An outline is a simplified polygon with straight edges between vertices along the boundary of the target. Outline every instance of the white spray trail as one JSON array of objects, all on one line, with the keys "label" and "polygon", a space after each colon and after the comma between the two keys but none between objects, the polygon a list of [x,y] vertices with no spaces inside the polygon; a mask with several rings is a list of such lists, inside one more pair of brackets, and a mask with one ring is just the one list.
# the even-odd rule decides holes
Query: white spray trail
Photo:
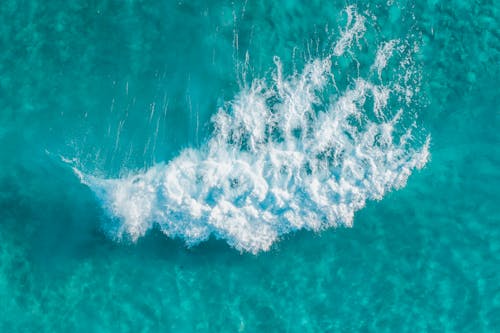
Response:
[{"label": "white spray trail", "polygon": [[[354,212],[364,207],[366,200],[380,200],[388,190],[404,186],[412,170],[424,166],[428,158],[429,137],[419,148],[412,138],[410,128],[396,138],[394,131],[403,110],[390,118],[385,111],[391,94],[396,94],[398,90],[360,78],[332,102],[321,101],[320,97],[332,83],[332,58],[343,54],[365,32],[364,19],[349,8],[349,27],[344,31],[331,56],[311,61],[305,65],[302,72],[289,76],[282,74],[280,59],[276,58],[277,71],[271,83],[262,79],[254,81],[213,117],[215,132],[202,149],[187,149],[167,164],[158,164],[147,170],[120,179],[102,179],[80,173],[81,180],[94,190],[111,216],[119,219],[118,228],[112,231],[117,238],[128,237],[134,241],[156,225],[168,236],[181,238],[190,246],[205,240],[211,235],[224,240],[237,249],[255,253],[269,248],[281,235],[301,229],[318,230],[339,225],[352,226]],[[381,46],[372,69],[380,76],[397,41],[392,41]],[[371,96],[374,117],[368,117],[363,107],[367,100],[367,96]]]}]

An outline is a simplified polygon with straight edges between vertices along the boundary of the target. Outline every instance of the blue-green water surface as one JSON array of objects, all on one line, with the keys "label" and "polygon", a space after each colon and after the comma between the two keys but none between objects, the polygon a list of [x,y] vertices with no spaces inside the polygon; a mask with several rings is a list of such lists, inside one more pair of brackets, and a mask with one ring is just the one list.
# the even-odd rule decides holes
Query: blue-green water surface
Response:
[{"label": "blue-green water surface", "polygon": [[[254,254],[239,251],[214,238],[191,247],[154,229],[135,242],[113,240],[106,227],[113,223],[92,191],[73,172],[72,165],[96,176],[115,178],[173,160],[185,148],[200,149],[213,133],[210,118],[252,78],[273,76],[273,58],[279,55],[285,71],[292,72],[312,58],[324,56],[346,25],[347,1],[242,1],[100,0],[74,1],[4,0],[0,4],[0,332],[460,332],[500,332],[500,106],[500,2],[483,0],[373,1],[357,4],[356,11],[367,18],[367,30],[354,49],[355,63],[334,63],[339,86],[368,69],[380,42],[395,39],[418,47],[413,57],[419,76],[418,103],[413,105],[417,126],[430,136],[430,159],[423,169],[414,171],[404,188],[389,193],[356,213],[353,228],[332,228],[319,232],[301,231],[285,235],[268,250]],[[396,72],[395,64],[389,62],[388,73]]]}]

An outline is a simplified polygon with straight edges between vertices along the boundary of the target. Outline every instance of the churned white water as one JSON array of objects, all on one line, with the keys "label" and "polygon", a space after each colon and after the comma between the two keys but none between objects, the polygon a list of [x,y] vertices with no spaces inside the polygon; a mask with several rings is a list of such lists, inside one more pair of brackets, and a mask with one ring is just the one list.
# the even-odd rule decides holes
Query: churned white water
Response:
[{"label": "churned white water", "polygon": [[[189,245],[194,245],[212,236],[225,240],[236,249],[253,253],[268,249],[281,235],[302,229],[317,231],[329,227],[352,226],[354,213],[365,205],[367,200],[380,200],[387,191],[404,186],[413,169],[423,168],[429,158],[429,138],[419,141],[413,138],[412,131],[418,130],[414,124],[402,125],[401,119],[412,116],[411,97],[418,88],[405,81],[405,72],[397,82],[382,83],[381,77],[387,62],[398,48],[399,41],[394,40],[381,43],[370,70],[377,79],[354,77],[346,89],[329,96],[335,85],[331,64],[356,44],[366,30],[364,17],[348,7],[348,23],[328,56],[310,60],[300,72],[288,75],[283,72],[280,58],[275,58],[276,68],[272,79],[255,79],[213,116],[214,133],[201,149],[186,149],[167,164],[159,164],[119,179],[103,179],[77,171],[81,178],[96,194],[111,217],[117,220],[117,227],[109,231],[118,239],[125,237],[136,240],[155,226],[170,237],[179,237]],[[392,96],[406,101],[400,109],[388,112]]]}]

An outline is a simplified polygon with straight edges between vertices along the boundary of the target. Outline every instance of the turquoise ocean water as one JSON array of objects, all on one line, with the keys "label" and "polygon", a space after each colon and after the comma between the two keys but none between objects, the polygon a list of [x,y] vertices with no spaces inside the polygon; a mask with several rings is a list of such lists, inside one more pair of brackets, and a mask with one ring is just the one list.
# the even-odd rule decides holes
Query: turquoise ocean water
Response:
[{"label": "turquoise ocean water", "polygon": [[500,3],[493,1],[282,1],[177,1],[115,0],[69,1],[5,0],[0,5],[0,332],[500,332],[500,108]]}]

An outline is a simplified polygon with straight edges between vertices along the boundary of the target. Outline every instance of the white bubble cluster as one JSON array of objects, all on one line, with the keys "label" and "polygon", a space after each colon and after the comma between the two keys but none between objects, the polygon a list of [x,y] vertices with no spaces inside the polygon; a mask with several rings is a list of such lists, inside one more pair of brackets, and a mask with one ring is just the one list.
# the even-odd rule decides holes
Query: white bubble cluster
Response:
[{"label": "white bubble cluster", "polygon": [[[386,111],[390,95],[400,93],[389,85],[372,83],[368,79],[356,78],[349,87],[335,97],[325,98],[332,85],[332,60],[341,55],[362,37],[365,30],[365,19],[349,7],[348,12],[348,27],[343,31],[330,56],[309,61],[300,73],[284,75],[279,58],[274,59],[277,67],[273,80],[256,79],[213,117],[214,134],[201,149],[187,149],[167,164],[158,164],[147,170],[118,179],[103,179],[80,173],[82,181],[93,189],[110,215],[119,221],[119,227],[112,231],[118,239],[125,236],[134,240],[143,235],[155,225],[169,237],[180,237],[190,246],[205,240],[212,235],[227,242],[237,249],[254,253],[268,249],[281,235],[301,229],[315,230],[342,225],[351,226],[355,212],[363,207],[367,200],[381,199],[388,190],[404,186],[413,169],[422,168],[428,159],[429,138],[420,145],[413,140],[410,128],[395,136],[395,128],[405,110],[401,109],[392,116]],[[381,45],[371,69],[380,76],[398,41],[390,41]],[[368,116],[365,110],[368,102],[374,116]]]}]

